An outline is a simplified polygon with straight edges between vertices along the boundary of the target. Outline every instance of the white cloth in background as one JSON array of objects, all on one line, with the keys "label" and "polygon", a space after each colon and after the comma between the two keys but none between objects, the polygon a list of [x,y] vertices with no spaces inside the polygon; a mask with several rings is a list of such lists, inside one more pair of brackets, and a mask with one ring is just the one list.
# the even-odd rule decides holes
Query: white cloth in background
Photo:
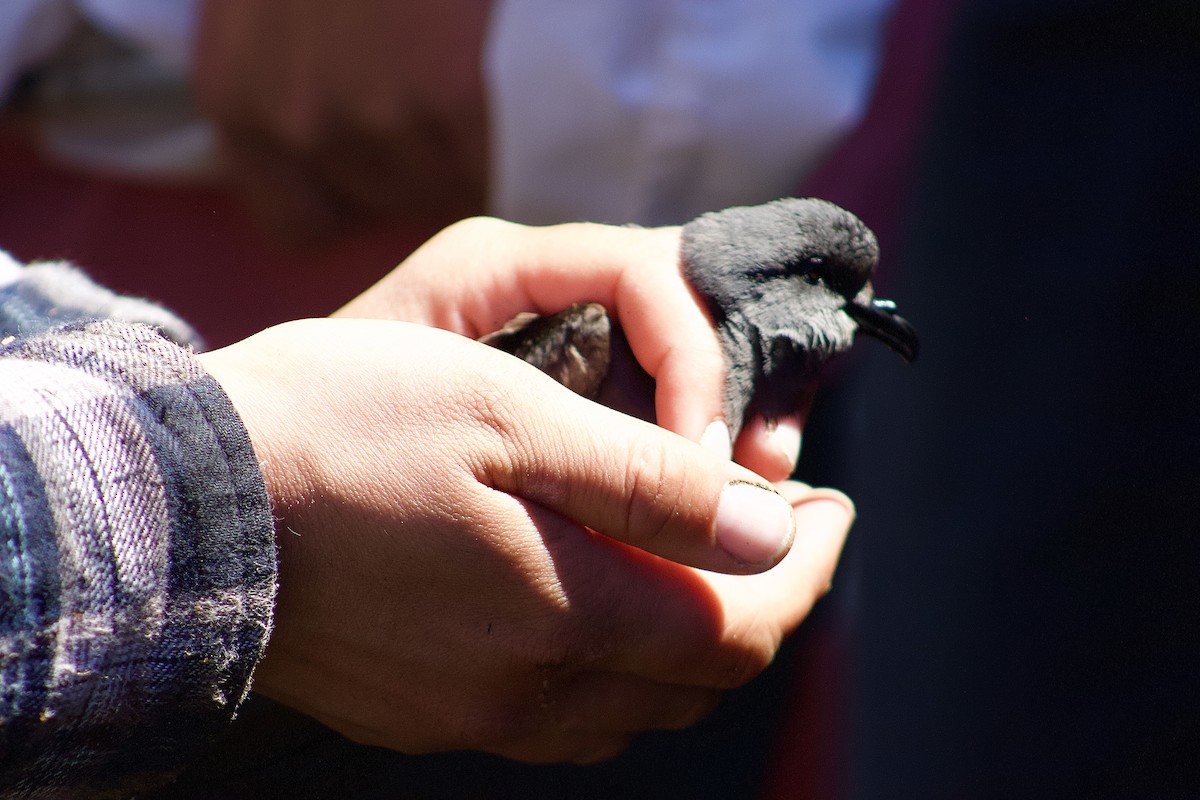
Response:
[{"label": "white cloth in background", "polygon": [[492,23],[486,71],[493,110],[494,207],[500,216],[528,222],[549,222],[572,219],[651,224],[681,223],[704,211],[773,199],[793,192],[801,177],[863,114],[877,70],[883,24],[893,0],[591,0],[501,0]]},{"label": "white cloth in background", "polygon": [[[875,78],[884,21],[895,0],[592,0],[576,3],[559,0],[497,0],[486,44],[484,79],[491,103],[492,213],[513,220],[542,223],[576,219],[655,224],[680,223],[706,210],[767,200],[791,193],[804,174],[862,116]],[[0,98],[7,94],[22,71],[43,62],[63,46],[80,19],[145,51],[149,63],[185,91],[199,0],[0,0]],[[197,173],[212,165],[212,135],[202,121],[172,119],[159,128],[87,130],[87,124],[60,127],[48,142],[59,156],[85,164],[138,173]]]},{"label": "white cloth in background", "polygon": [[0,0],[0,98],[6,97],[22,71],[48,58],[61,46],[77,21],[70,0]]},{"label": "white cloth in background", "polygon": [[[215,139],[211,126],[198,116],[189,98],[188,81],[199,0],[0,0],[0,99],[6,99],[24,70],[37,69],[36,103],[40,111],[42,147],[60,161],[85,167],[146,177],[194,178],[216,174]],[[86,22],[97,33],[85,38],[78,35]]]},{"label": "white cloth in background", "polygon": [[48,59],[67,42],[71,34],[82,20],[89,21],[97,27],[142,49],[165,70],[185,74],[190,65],[193,36],[199,0],[0,0],[0,98],[6,97],[22,71]]},{"label": "white cloth in background", "polygon": [[85,16],[98,26],[119,36],[151,53],[157,62],[170,69],[185,73],[190,68],[193,43],[200,0],[75,0],[75,4]]}]

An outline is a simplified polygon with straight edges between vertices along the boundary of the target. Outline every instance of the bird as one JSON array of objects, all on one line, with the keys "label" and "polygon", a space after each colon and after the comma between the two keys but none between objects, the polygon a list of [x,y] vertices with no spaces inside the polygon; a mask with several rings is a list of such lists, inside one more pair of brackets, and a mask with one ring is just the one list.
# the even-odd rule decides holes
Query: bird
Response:
[{"label": "bird", "polygon": [[[835,204],[819,198],[786,198],[760,205],[733,207],[703,214],[682,226],[681,253],[684,275],[704,303],[716,328],[726,365],[723,403],[725,420],[734,439],[744,423],[759,415],[769,422],[796,413],[813,393],[825,366],[832,357],[850,348],[859,334],[880,340],[908,363],[918,358],[919,340],[914,327],[898,313],[895,302],[876,297],[870,278],[880,258],[876,236],[857,216]],[[529,362],[586,397],[598,399],[615,366],[634,363],[623,336],[600,303],[581,303],[549,316],[523,314],[483,340]],[[643,373],[633,380],[649,381]]]}]

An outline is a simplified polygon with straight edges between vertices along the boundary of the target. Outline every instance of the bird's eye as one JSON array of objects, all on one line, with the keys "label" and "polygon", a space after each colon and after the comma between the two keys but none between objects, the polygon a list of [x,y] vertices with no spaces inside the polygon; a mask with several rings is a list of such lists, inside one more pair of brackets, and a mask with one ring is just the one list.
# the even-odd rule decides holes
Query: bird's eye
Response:
[{"label": "bird's eye", "polygon": [[803,261],[804,270],[801,275],[803,280],[810,285],[816,285],[822,282],[825,275],[826,262],[824,258],[817,256],[812,256]]}]

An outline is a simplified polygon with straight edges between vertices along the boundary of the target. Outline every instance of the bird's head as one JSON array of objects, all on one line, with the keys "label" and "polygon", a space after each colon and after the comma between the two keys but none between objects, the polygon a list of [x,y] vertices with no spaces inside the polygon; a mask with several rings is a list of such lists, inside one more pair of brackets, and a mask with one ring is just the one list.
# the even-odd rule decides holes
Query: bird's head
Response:
[{"label": "bird's head", "polygon": [[789,335],[813,355],[827,356],[849,347],[858,332],[881,340],[908,362],[916,358],[918,346],[914,329],[896,313],[894,303],[876,298],[869,278],[880,256],[876,237],[855,215],[826,200],[787,198],[760,206],[733,208],[701,216],[684,227],[683,256],[690,281],[705,300],[718,325],[734,315],[756,326],[765,336]]}]

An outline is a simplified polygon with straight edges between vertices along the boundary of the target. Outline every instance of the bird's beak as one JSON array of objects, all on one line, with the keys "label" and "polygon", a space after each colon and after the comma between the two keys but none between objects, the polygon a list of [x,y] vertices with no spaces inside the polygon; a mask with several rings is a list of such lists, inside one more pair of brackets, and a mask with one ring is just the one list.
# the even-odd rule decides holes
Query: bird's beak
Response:
[{"label": "bird's beak", "polygon": [[846,304],[844,308],[845,313],[857,322],[859,332],[864,333],[880,340],[909,363],[916,359],[919,349],[919,341],[915,329],[905,320],[897,314],[895,303],[889,300],[873,299],[864,302],[856,299]]}]

